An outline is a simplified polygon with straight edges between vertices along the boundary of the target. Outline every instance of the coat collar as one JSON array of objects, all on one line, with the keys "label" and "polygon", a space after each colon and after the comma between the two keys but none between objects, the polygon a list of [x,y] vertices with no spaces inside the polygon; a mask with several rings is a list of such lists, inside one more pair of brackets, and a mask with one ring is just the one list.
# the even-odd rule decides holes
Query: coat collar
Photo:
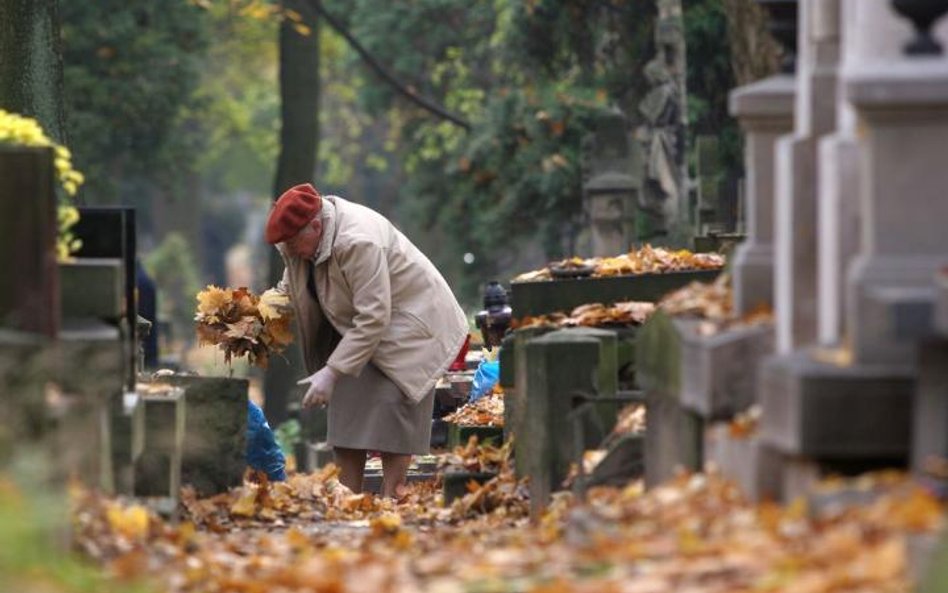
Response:
[{"label": "coat collar", "polygon": [[337,214],[335,200],[336,196],[325,196],[323,200],[323,205],[321,213],[322,231],[322,236],[317,251],[314,255],[313,260],[314,265],[319,265],[325,262],[331,254],[335,238],[337,222]]}]

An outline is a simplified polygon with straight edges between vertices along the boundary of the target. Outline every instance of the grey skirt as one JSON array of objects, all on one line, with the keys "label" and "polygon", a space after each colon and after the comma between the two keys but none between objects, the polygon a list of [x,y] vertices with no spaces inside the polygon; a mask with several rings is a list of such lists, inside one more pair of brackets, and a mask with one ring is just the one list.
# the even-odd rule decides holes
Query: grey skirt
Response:
[{"label": "grey skirt", "polygon": [[434,391],[429,392],[426,397],[416,404],[404,395],[398,386],[369,362],[358,377],[343,375],[339,378],[328,407],[328,444],[335,447],[361,449],[400,454],[428,454],[430,449],[431,424],[434,401]]}]

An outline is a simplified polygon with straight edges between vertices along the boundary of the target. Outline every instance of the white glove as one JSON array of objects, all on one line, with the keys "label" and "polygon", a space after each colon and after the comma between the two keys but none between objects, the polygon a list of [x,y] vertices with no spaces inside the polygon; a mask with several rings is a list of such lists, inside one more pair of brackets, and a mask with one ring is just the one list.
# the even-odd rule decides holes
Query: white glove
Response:
[{"label": "white glove", "polygon": [[302,407],[305,409],[318,405],[324,406],[328,404],[331,398],[339,373],[335,370],[328,366],[325,366],[314,374],[299,381],[296,383],[301,385],[309,383],[309,387],[302,400]]}]

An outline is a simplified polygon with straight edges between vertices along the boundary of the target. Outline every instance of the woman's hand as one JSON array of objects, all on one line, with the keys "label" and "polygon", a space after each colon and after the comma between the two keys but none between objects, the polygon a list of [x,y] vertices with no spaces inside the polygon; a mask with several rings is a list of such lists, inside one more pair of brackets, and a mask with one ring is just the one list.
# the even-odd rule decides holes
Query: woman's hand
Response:
[{"label": "woman's hand", "polygon": [[309,383],[309,387],[302,400],[302,405],[303,409],[307,409],[317,405],[324,406],[328,404],[331,398],[339,373],[335,370],[328,366],[324,367],[312,375],[297,382],[301,385]]}]

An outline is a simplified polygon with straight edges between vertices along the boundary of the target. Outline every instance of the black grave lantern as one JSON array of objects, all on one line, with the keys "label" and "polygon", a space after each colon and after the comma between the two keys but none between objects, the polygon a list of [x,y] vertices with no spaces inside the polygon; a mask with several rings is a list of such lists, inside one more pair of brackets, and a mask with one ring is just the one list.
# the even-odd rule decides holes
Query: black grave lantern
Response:
[{"label": "black grave lantern", "polygon": [[484,299],[484,309],[475,315],[475,322],[482,335],[484,345],[489,349],[495,346],[500,346],[503,337],[510,325],[512,314],[512,310],[508,302],[507,293],[503,286],[497,281],[489,281],[485,288]]}]

